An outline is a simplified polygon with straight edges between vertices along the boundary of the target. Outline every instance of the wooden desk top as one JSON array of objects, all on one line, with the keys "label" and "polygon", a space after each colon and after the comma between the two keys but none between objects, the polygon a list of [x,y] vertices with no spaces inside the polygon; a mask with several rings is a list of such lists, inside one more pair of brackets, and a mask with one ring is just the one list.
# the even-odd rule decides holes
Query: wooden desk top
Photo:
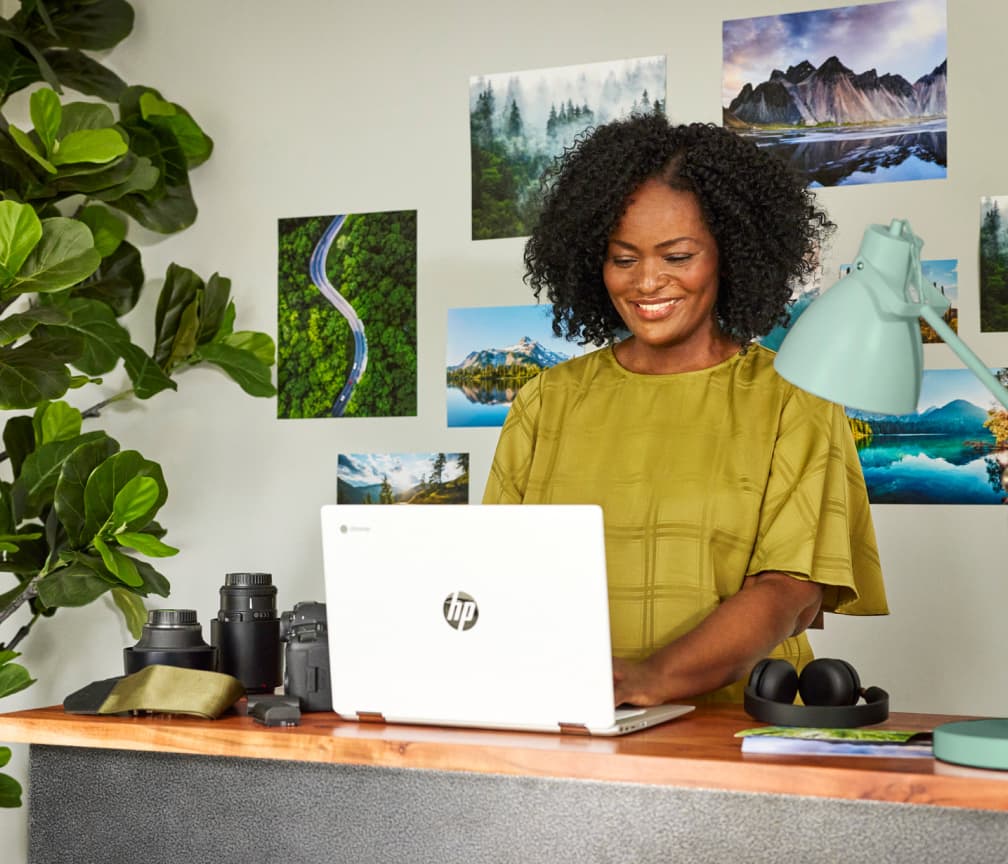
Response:
[{"label": "wooden desk top", "polygon": [[[653,728],[617,738],[347,722],[329,713],[305,714],[299,727],[266,728],[249,717],[230,714],[215,721],[180,716],[106,717],[66,714],[60,706],[0,714],[0,742],[177,753],[624,782],[762,793],[883,801],[1008,811],[1008,773],[959,768],[927,758],[823,757],[742,754],[735,732],[758,725],[737,706],[701,706],[686,716]],[[926,731],[955,717],[903,713],[892,715],[886,726]]]}]

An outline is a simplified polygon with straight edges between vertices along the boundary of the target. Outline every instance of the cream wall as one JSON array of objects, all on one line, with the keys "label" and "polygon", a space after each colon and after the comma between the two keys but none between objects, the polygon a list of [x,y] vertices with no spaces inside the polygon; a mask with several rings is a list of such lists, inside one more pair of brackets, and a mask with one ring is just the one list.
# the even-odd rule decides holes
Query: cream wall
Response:
[{"label": "cream wall", "polygon": [[[103,421],[120,442],[162,463],[171,494],[159,518],[182,553],[161,563],[174,588],[168,605],[197,609],[207,637],[225,572],[248,568],[273,572],[282,608],[322,595],[318,507],[335,499],[338,452],[469,451],[474,502],[480,498],[498,430],[446,430],[443,377],[446,308],[533,302],[521,282],[521,239],[469,241],[468,75],[667,54],[667,111],[674,120],[720,121],[721,21],[730,18],[805,10],[803,2],[728,0],[689,4],[650,0],[483,3],[478,0],[342,3],[325,0],[176,0],[138,3],[135,33],[106,59],[130,83],[147,83],[188,108],[216,141],[214,157],[192,175],[200,216],[195,226],[177,237],[130,236],[143,246],[147,276],[158,280],[173,259],[206,276],[217,270],[233,279],[241,327],[276,332],[276,219],[287,216],[408,209],[418,210],[418,414],[416,418],[277,421],[274,400],[254,400],[212,371],[185,374],[177,392],[109,410]],[[812,638],[819,654],[850,658],[865,680],[889,688],[895,710],[1008,714],[1008,675],[1002,662],[1008,585],[1003,564],[1008,547],[1008,511],[995,507],[876,506],[874,513],[893,614],[889,618],[854,620],[828,615],[825,630]],[[1008,193],[1003,146],[1008,128],[1001,102],[1008,7],[979,0],[949,0],[949,179],[824,190],[819,197],[839,225],[825,272],[854,257],[864,225],[905,216],[926,242],[924,258],[959,258],[960,332],[989,365],[1008,365],[1008,336],[978,334],[976,255],[980,195]],[[133,641],[108,601],[43,621],[24,644],[24,661],[39,683],[0,705],[3,710],[52,704],[87,682],[121,673],[121,649]],[[24,856],[25,809],[0,814],[0,836],[15,835],[15,861]],[[131,316],[133,337],[149,346],[153,310],[149,301]],[[933,368],[958,366],[945,346],[927,346],[926,361]],[[26,776],[26,747],[17,747],[12,772]]]}]

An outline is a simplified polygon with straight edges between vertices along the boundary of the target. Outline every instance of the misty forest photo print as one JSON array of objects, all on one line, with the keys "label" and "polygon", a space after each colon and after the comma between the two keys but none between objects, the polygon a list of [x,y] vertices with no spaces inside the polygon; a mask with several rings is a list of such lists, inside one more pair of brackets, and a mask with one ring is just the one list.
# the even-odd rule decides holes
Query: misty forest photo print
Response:
[{"label": "misty forest photo print", "polygon": [[665,100],[666,61],[662,56],[525,71],[472,76],[469,89],[472,201],[472,240],[527,236],[541,209],[540,178],[544,170],[584,129],[637,113],[663,112]]},{"label": "misty forest photo print", "polygon": [[947,171],[947,98],[946,0],[894,0],[887,2],[778,15],[723,21],[722,123],[774,153],[806,177],[812,186],[833,186],[945,178]]},{"label": "misty forest photo print", "polygon": [[417,411],[416,336],[417,211],[386,212],[279,219],[278,226],[278,418],[377,417],[413,417]]}]

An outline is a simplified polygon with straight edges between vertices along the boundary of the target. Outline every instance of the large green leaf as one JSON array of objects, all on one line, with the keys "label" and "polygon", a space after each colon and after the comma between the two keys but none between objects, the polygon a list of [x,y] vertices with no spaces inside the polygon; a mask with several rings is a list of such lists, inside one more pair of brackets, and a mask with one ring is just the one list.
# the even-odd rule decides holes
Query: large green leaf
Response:
[{"label": "large green leaf", "polygon": [[18,19],[22,12],[18,12],[11,21],[0,17],[0,35],[20,44],[25,48],[35,62],[42,78],[51,86],[59,92],[60,86],[58,79],[39,48],[39,43],[33,38],[24,32]]},{"label": "large green leaf", "polygon": [[132,382],[135,395],[141,399],[146,399],[166,389],[177,390],[177,385],[168,374],[164,372],[158,364],[137,345],[130,343],[124,347],[123,354],[126,370]]},{"label": "large green leaf", "polygon": [[12,94],[41,79],[38,66],[17,49],[12,41],[6,37],[0,37],[0,105]]},{"label": "large green leaf", "polygon": [[150,534],[142,532],[130,532],[124,531],[116,534],[115,539],[122,546],[131,548],[149,557],[169,557],[178,553],[178,549],[163,542]]},{"label": "large green leaf", "polygon": [[145,458],[136,450],[127,450],[116,454],[97,467],[88,479],[85,488],[85,532],[90,536],[97,535],[112,517],[117,494],[134,478],[141,476],[151,477],[157,482],[159,494],[147,512],[127,524],[128,530],[143,528],[154,516],[167,497],[167,490],[160,465]]},{"label": "large green leaf", "polygon": [[69,315],[69,320],[61,325],[45,327],[43,332],[50,334],[74,333],[82,339],[83,351],[72,363],[81,371],[93,376],[102,375],[112,370],[124,354],[125,346],[130,343],[129,333],[117,320],[114,311],[103,302],[83,297],[74,297],[64,303],[62,307]]},{"label": "large green leaf", "polygon": [[134,560],[117,549],[110,546],[99,536],[95,536],[92,541],[94,548],[98,550],[106,569],[117,579],[128,586],[137,587],[142,586],[143,581],[138,572]]},{"label": "large green leaf", "polygon": [[112,254],[102,260],[102,264],[96,272],[75,289],[75,294],[99,300],[110,306],[119,318],[135,308],[145,281],[140,251],[128,241],[123,241]]},{"label": "large green leaf", "polygon": [[36,11],[26,12],[24,7],[12,19],[39,48],[48,48],[57,46],[94,51],[103,51],[113,47],[132,32],[134,17],[133,9],[126,0],[86,0],[86,2],[62,3],[47,3],[51,28]]},{"label": "large green leaf", "polygon": [[59,398],[65,394],[70,386],[71,374],[64,361],[54,356],[44,347],[29,342],[13,348],[0,347],[0,409],[21,409],[30,408],[42,401]]},{"label": "large green leaf", "polygon": [[130,157],[128,163],[131,167],[131,172],[121,182],[92,191],[91,198],[109,203],[114,202],[128,195],[139,193],[143,195],[155,188],[160,178],[160,171],[147,157]]},{"label": "large green leaf", "polygon": [[53,155],[62,116],[62,108],[58,95],[51,88],[40,88],[32,93],[30,100],[30,115],[35,131],[43,145],[48,156]]},{"label": "large green leaf", "polygon": [[103,104],[90,102],[70,102],[62,106],[61,122],[57,132],[57,138],[62,139],[74,132],[86,130],[98,130],[112,128],[115,124],[115,116],[109,107]]},{"label": "large green leaf", "polygon": [[170,592],[170,584],[167,579],[148,562],[136,559],[135,564],[144,584],[134,589],[139,595],[146,596],[153,594],[164,597],[168,596]]},{"label": "large green leaf", "polygon": [[39,446],[25,458],[21,473],[14,487],[24,492],[26,510],[22,516],[31,517],[38,515],[43,507],[51,501],[65,461],[76,448],[91,441],[106,437],[103,431],[92,431],[71,439],[57,441]]},{"label": "large green leaf", "polygon": [[131,635],[138,639],[142,636],[143,626],[146,622],[147,611],[142,598],[130,590],[118,586],[111,589],[114,602],[121,612]]},{"label": "large green leaf", "polygon": [[69,541],[74,548],[84,548],[90,543],[92,536],[86,533],[85,490],[88,478],[95,469],[119,450],[119,444],[113,439],[106,436],[80,446],[69,455],[62,466],[54,493],[54,509],[67,534]]},{"label": "large green leaf", "polygon": [[149,513],[151,508],[159,498],[160,490],[156,481],[148,476],[137,476],[128,481],[115,495],[111,520],[113,531],[120,531],[127,525]]},{"label": "large green leaf", "polygon": [[276,350],[274,340],[268,334],[257,331],[237,331],[222,337],[219,341],[223,344],[251,353],[262,363],[271,367],[276,361]]},{"label": "large green leaf", "polygon": [[196,342],[202,344],[212,340],[216,335],[222,323],[230,301],[231,280],[214,273],[206,282],[199,312],[199,330]]},{"label": "large green leaf", "polygon": [[[159,233],[173,233],[188,227],[196,220],[197,208],[191,192],[185,155],[171,132],[151,126],[150,132],[157,141],[160,166],[154,156],[149,157],[160,168],[164,185],[156,187],[148,192],[126,195],[114,202],[115,206],[132,216],[143,226]],[[139,154],[132,129],[128,127],[135,152]]]},{"label": "large green leaf", "polygon": [[[97,97],[109,102],[117,102],[126,86],[125,82],[109,69],[87,55],[76,49],[61,50],[49,49],[42,53],[63,85],[83,94]],[[35,80],[39,75],[35,68]]]},{"label": "large green leaf", "polygon": [[34,307],[22,313],[17,313],[0,320],[0,345],[7,345],[26,335],[40,325],[58,325],[66,322],[70,319],[63,310],[57,307],[46,306],[48,307]]},{"label": "large green leaf", "polygon": [[168,368],[185,312],[197,299],[204,286],[202,279],[194,271],[171,262],[168,268],[158,301],[155,317],[155,340],[153,353],[154,359],[162,368]]},{"label": "large green leaf", "polygon": [[12,468],[13,477],[17,478],[20,474],[24,460],[35,448],[34,426],[31,417],[27,415],[17,415],[9,418],[4,426],[3,435],[4,446]]},{"label": "large green leaf", "polygon": [[101,205],[90,205],[81,210],[77,217],[91,230],[95,247],[103,259],[112,254],[119,246],[125,237],[127,229],[126,222]]},{"label": "large green leaf", "polygon": [[40,241],[43,233],[42,225],[32,206],[8,200],[0,201],[0,283],[6,283],[13,279],[21,268],[31,252]]},{"label": "large green leaf", "polygon": [[[0,807],[15,808],[22,806],[22,788],[19,782],[14,778],[6,774],[0,773]],[[9,751],[9,748],[0,748],[1,749]]]},{"label": "large green leaf", "polygon": [[[17,663],[10,662],[9,658],[0,665],[0,698],[20,691],[31,685],[34,681],[25,667]],[[13,652],[3,652],[15,656],[20,656]]]},{"label": "large green leaf", "polygon": [[211,139],[206,135],[193,118],[180,106],[162,99],[151,90],[140,95],[139,104],[141,115],[147,123],[171,131],[186,157],[187,166],[192,169],[207,160],[212,152],[213,144]]},{"label": "large green leaf", "polygon": [[50,160],[54,166],[82,162],[87,163],[106,164],[125,154],[129,148],[127,143],[116,129],[85,129],[70,133],[58,143],[56,151],[51,155]]},{"label": "large green leaf", "polygon": [[40,152],[37,146],[30,136],[14,124],[10,124],[7,129],[7,132],[18,147],[49,174],[56,174],[56,167]]},{"label": "large green leaf", "polygon": [[111,588],[115,581],[106,571],[100,559],[81,553],[74,553],[64,557],[68,561],[66,565],[50,572],[37,583],[38,599],[47,608],[70,607],[79,607],[89,604]]},{"label": "large green leaf", "polygon": [[80,436],[82,421],[82,416],[80,410],[62,401],[53,401],[40,404],[36,409],[33,419],[33,426],[35,439],[40,445],[55,441],[72,439]]},{"label": "large green leaf", "polygon": [[272,383],[270,367],[261,361],[252,351],[244,350],[220,343],[211,343],[200,347],[199,354],[201,358],[219,367],[246,392],[254,396],[265,397],[275,395],[276,390]]},{"label": "large green leaf", "polygon": [[94,247],[93,238],[87,226],[76,220],[62,217],[54,217],[42,220],[42,238],[29,255],[16,277],[4,291],[0,292],[0,296],[7,297],[21,293],[61,291],[76,284],[94,273],[101,262],[101,256]]}]

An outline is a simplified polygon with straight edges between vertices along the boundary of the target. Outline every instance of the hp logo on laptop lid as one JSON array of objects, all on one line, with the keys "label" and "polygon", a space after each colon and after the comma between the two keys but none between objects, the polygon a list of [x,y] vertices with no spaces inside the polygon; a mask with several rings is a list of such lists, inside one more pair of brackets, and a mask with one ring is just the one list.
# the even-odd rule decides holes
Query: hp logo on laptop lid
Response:
[{"label": "hp logo on laptop lid", "polygon": [[454,629],[461,631],[471,629],[477,622],[479,613],[477,603],[471,595],[463,592],[455,591],[446,598],[443,605],[443,612],[446,622]]}]

